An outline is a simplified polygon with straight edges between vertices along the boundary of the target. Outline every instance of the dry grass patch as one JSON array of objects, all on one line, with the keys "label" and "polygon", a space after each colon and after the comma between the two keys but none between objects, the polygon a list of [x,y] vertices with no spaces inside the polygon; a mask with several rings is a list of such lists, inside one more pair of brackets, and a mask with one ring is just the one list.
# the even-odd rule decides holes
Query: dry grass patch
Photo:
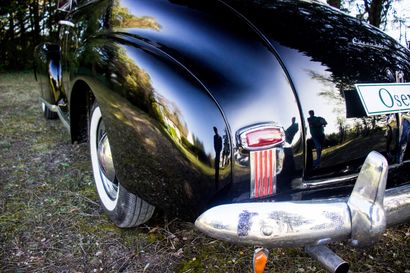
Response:
[{"label": "dry grass patch", "polygon": [[[114,226],[101,211],[93,184],[87,145],[72,145],[66,130],[59,121],[46,121],[42,116],[38,101],[38,89],[31,74],[27,73],[0,74],[0,272],[225,272],[250,272],[253,248],[237,246],[208,238],[195,230],[192,224],[175,219],[171,220],[157,213],[147,225],[132,229],[120,229]],[[352,270],[356,272],[410,272],[410,263],[407,256],[410,251],[410,225],[404,225],[387,231],[381,243],[374,247],[364,250],[352,250],[343,244],[332,246],[341,256],[353,263]],[[268,268],[268,272],[326,272],[299,249],[273,249],[271,253]]]}]

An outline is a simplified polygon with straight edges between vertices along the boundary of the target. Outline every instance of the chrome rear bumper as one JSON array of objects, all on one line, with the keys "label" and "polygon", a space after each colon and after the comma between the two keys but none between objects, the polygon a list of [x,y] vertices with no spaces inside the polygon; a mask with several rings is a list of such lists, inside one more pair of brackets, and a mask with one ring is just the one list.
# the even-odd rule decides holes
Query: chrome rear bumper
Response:
[{"label": "chrome rear bumper", "polygon": [[197,228],[211,237],[235,243],[246,244],[268,247],[282,247],[320,245],[338,241],[348,241],[354,246],[364,246],[374,244],[383,233],[387,225],[392,225],[410,220],[410,184],[393,189],[385,190],[388,166],[387,162],[383,156],[376,152],[370,152],[362,168],[350,197],[345,199],[331,199],[308,201],[265,203],[241,203],[217,206],[206,211],[196,220],[195,224]]}]

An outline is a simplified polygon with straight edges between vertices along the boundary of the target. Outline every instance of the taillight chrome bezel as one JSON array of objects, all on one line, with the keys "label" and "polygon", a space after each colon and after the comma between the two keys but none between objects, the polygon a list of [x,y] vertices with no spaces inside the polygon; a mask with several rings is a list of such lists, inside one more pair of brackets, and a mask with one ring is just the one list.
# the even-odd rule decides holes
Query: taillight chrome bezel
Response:
[{"label": "taillight chrome bezel", "polygon": [[[237,145],[238,145],[242,148],[249,151],[255,151],[273,148],[278,146],[285,142],[285,132],[283,128],[273,123],[258,123],[260,124],[256,124],[246,127],[245,127],[237,131],[236,137],[237,139]],[[249,146],[247,140],[247,136],[249,133],[266,130],[267,129],[272,129],[277,130],[280,134],[281,139],[279,141],[269,145],[265,145],[257,147],[253,147]]]}]

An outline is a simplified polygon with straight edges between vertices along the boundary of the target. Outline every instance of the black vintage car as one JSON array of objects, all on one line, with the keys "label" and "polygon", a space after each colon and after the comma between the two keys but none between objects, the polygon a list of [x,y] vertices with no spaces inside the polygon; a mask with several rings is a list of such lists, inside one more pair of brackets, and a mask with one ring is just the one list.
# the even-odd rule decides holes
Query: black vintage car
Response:
[{"label": "black vintage car", "polygon": [[41,86],[41,100],[45,118],[60,118],[69,130],[73,142],[89,142],[95,182],[102,205],[112,220],[120,227],[136,226],[149,220],[156,208],[171,214],[196,221],[196,226],[209,235],[223,240],[265,247],[306,246],[307,251],[318,258],[331,270],[346,270],[344,262],[329,259],[332,255],[323,245],[336,241],[347,240],[354,246],[373,245],[388,225],[406,221],[410,218],[409,134],[410,88],[410,52],[384,33],[321,2],[284,0],[65,0],[58,4],[66,18],[59,22],[59,42],[40,44],[36,49],[35,74]]}]

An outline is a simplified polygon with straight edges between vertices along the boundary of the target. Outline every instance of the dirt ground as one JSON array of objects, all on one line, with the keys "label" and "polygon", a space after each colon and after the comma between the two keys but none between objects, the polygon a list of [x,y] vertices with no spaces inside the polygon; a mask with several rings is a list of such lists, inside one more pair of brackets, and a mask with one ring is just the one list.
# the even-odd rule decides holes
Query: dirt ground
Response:
[{"label": "dirt ground", "polygon": [[[127,229],[119,229],[112,224],[101,210],[93,184],[87,145],[71,144],[67,131],[58,120],[47,121],[43,118],[38,101],[38,86],[30,73],[16,73],[12,74],[0,74],[0,272],[187,272],[250,272],[253,248],[232,245],[211,239],[196,231],[192,223],[188,223],[156,213],[153,219],[139,228]],[[410,273],[410,223],[387,230],[379,244],[372,248],[364,249],[352,249],[341,243],[330,247],[350,263],[352,272],[401,272]],[[311,259],[300,249],[271,249],[267,272],[325,272],[319,264]]]}]

